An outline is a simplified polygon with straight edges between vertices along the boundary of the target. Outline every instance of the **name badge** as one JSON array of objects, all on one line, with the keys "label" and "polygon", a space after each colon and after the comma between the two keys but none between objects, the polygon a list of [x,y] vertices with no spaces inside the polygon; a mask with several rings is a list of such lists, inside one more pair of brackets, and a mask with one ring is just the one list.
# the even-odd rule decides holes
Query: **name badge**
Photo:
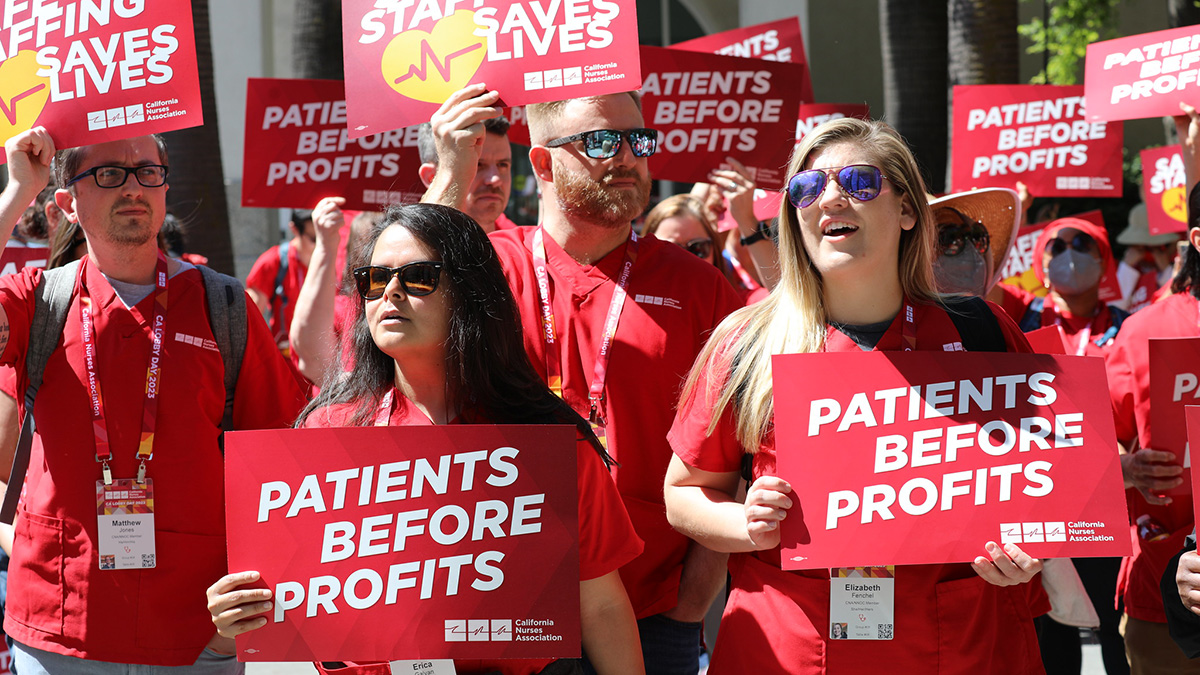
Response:
[{"label": "name badge", "polygon": [[103,480],[98,480],[96,486],[96,500],[98,508],[99,566],[101,570],[146,569],[155,567],[154,503],[152,478],[140,483],[130,479],[119,479],[107,486]]},{"label": "name badge", "polygon": [[416,661],[390,661],[391,672],[395,675],[457,675],[453,660],[420,660]]},{"label": "name badge", "polygon": [[894,566],[880,567],[836,568],[831,570],[830,617],[830,639],[873,640],[892,640],[894,631],[895,571]]}]

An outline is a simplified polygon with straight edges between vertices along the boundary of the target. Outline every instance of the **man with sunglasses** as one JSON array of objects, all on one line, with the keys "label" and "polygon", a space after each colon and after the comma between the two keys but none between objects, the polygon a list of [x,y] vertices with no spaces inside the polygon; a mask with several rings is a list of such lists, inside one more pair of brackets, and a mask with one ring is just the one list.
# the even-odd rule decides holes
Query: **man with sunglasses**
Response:
[{"label": "man with sunglasses", "polygon": [[[697,673],[701,620],[725,580],[725,557],[693,544],[667,523],[661,489],[671,452],[666,440],[680,386],[710,331],[740,303],[734,290],[715,267],[677,246],[652,237],[636,238],[630,223],[646,209],[651,188],[647,159],[657,149],[657,132],[645,128],[636,92],[534,105],[527,108],[532,144],[529,156],[542,196],[542,226],[492,233],[492,239],[523,316],[526,350],[548,384],[581,414],[590,418],[618,464],[612,473],[646,551],[620,572],[638,619],[647,673]],[[456,145],[464,156],[442,161],[438,167],[474,167],[477,151],[466,126]],[[479,116],[498,116],[497,93],[481,93],[473,107]],[[453,179],[449,174],[433,185],[469,185],[469,170]],[[431,190],[426,201],[449,199],[445,193]]]},{"label": "man with sunglasses", "polygon": [[[186,673],[240,673],[231,641],[217,636],[205,608],[182,599],[202,596],[208,585],[225,573],[223,466],[220,438],[226,398],[223,360],[209,323],[205,284],[197,267],[160,255],[156,239],[166,211],[168,161],[161,137],[147,136],[61,151],[54,164],[60,188],[54,197],[67,219],[87,233],[88,255],[69,273],[75,277],[60,339],[47,359],[33,414],[39,441],[33,444],[22,501],[18,509],[4,631],[16,640],[14,660],[21,673],[127,673],[127,664],[178,666]],[[257,311],[246,312],[244,357],[233,398],[233,425],[241,429],[287,427],[304,403],[304,396]],[[48,283],[39,270],[0,277],[0,364],[16,367],[22,388],[27,384],[26,357],[33,341],[45,339],[31,326],[40,285]],[[0,200],[0,218],[10,202],[38,192],[48,181],[54,145],[48,133],[38,127],[5,143],[11,181]],[[128,522],[116,520],[109,509],[132,514]]]}]

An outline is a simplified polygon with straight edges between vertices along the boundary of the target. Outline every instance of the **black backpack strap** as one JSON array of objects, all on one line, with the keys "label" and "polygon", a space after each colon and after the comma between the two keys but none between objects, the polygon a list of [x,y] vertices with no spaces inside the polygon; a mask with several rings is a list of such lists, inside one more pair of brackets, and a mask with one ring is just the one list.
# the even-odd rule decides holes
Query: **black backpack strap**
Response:
[{"label": "black backpack strap", "polygon": [[[233,419],[234,397],[247,340],[247,310],[244,288],[237,279],[217,272],[203,265],[198,265],[205,287],[211,329],[221,355],[224,368],[225,404],[221,428],[223,432],[233,430]],[[223,436],[219,444],[223,452]]]},{"label": "black backpack strap", "polygon": [[1042,327],[1042,314],[1044,309],[1045,297],[1036,297],[1031,303],[1022,317],[1019,326],[1022,332],[1030,332]]},{"label": "black backpack strap", "polygon": [[1129,312],[1114,305],[1108,305],[1111,319],[1111,325],[1104,333],[1092,340],[1097,346],[1102,347],[1106,345],[1118,335],[1119,331],[1125,320],[1130,316]]},{"label": "black backpack strap", "polygon": [[284,291],[284,284],[286,280],[288,269],[288,264],[289,242],[285,241],[277,247],[279,253],[280,263],[276,278],[270,305],[273,309],[276,297],[280,300],[280,315],[278,318],[281,326],[285,320],[288,299],[287,295]]},{"label": "black backpack strap", "polygon": [[80,263],[76,261],[63,267],[45,271],[34,292],[35,306],[31,323],[26,358],[26,370],[29,383],[24,396],[24,416],[3,502],[0,506],[0,522],[11,524],[15,516],[29,462],[35,426],[33,412],[36,395],[42,383],[46,363],[61,341]]},{"label": "black backpack strap", "polygon": [[958,331],[964,351],[975,351],[1006,352],[1008,348],[998,320],[991,310],[986,301],[978,297],[964,297],[944,300],[944,307]]}]

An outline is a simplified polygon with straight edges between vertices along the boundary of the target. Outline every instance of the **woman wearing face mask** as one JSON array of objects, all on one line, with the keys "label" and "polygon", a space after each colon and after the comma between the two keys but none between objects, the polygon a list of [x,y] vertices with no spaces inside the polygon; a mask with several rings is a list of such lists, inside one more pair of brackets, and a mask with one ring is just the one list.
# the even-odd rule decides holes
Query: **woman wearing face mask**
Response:
[{"label": "woman wearing face mask", "polygon": [[1020,289],[1004,285],[1003,307],[1025,332],[1056,325],[1064,331],[1068,354],[1101,356],[1112,343],[1128,313],[1118,307],[1100,302],[1100,284],[1107,275],[1115,273],[1115,264],[1105,229],[1080,218],[1061,218],[1050,223],[1042,232],[1034,247],[1033,272],[1049,291],[1044,298]]},{"label": "woman wearing face mask", "polygon": [[1023,210],[1018,194],[1014,191],[1002,188],[989,188],[951,195],[930,201],[930,206],[938,226],[937,248],[933,264],[935,281],[940,293],[986,297],[999,279],[1010,249],[1015,241]]}]

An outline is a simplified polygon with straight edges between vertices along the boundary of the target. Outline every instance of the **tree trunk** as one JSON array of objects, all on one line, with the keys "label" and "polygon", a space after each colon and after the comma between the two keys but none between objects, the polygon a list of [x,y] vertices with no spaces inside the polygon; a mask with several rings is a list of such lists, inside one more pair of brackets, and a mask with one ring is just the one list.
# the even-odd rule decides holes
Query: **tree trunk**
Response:
[{"label": "tree trunk", "polygon": [[880,25],[883,60],[884,96],[886,119],[909,143],[925,176],[929,191],[938,192],[944,191],[947,154],[947,14],[945,0],[880,0]]},{"label": "tree trunk", "polygon": [[293,65],[298,78],[344,80],[344,66],[342,50],[341,0],[299,0],[296,4],[293,32]]},{"label": "tree trunk", "polygon": [[[1017,0],[948,0],[948,96],[954,85],[1017,84],[1019,77],[1018,26],[1018,13]],[[947,148],[951,147],[953,140],[953,97],[948,97]],[[947,164],[947,174],[952,175],[952,158]],[[953,190],[963,190],[971,186],[956,186]]]},{"label": "tree trunk", "polygon": [[1195,0],[1167,0],[1169,19],[1169,27],[1174,28],[1190,25],[1200,24],[1200,7],[1197,7]]},{"label": "tree trunk", "polygon": [[234,271],[228,212],[220,147],[215,93],[208,0],[192,0],[192,7],[204,126],[165,133],[170,165],[169,189],[167,195],[168,209],[183,221],[187,250],[208,257],[210,267],[230,275]]}]

